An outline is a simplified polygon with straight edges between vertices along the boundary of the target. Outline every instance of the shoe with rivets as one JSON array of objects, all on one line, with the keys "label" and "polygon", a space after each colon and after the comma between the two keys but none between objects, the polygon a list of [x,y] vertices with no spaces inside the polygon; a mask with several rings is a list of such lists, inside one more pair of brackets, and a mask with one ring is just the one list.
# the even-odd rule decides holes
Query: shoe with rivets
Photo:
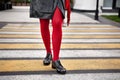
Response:
[{"label": "shoe with rivets", "polygon": [[56,69],[57,73],[62,74],[66,74],[66,70],[62,65],[60,61],[61,60],[55,60],[57,61],[52,61],[52,68],[55,69]]}]

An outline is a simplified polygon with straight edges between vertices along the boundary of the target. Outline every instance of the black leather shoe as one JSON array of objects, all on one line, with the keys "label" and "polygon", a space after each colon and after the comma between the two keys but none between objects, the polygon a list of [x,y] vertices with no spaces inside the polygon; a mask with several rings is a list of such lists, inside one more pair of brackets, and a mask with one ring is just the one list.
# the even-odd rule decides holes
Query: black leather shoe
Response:
[{"label": "black leather shoe", "polygon": [[47,66],[48,65],[49,65],[52,59],[52,54],[47,54],[43,61],[43,64]]},{"label": "black leather shoe", "polygon": [[52,68],[55,69],[56,69],[56,71],[60,74],[66,74],[66,69],[64,68],[59,60],[55,61],[52,61]]}]

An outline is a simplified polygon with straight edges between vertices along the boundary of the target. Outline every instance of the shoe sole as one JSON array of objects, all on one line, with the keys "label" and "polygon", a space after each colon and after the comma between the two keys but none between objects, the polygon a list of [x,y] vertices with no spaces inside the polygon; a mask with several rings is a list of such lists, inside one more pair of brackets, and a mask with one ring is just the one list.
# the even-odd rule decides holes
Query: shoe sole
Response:
[{"label": "shoe sole", "polygon": [[57,70],[56,68],[56,66],[55,68],[52,64],[52,69],[56,69],[56,73],[62,74],[66,74],[66,72],[61,72]]},{"label": "shoe sole", "polygon": [[43,62],[43,65],[46,66],[50,65],[50,63],[47,63]]}]

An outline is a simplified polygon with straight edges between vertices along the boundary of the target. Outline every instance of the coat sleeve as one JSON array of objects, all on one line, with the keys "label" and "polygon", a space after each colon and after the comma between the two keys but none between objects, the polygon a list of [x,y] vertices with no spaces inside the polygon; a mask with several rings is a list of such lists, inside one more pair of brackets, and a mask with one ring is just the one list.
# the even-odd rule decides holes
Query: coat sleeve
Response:
[{"label": "coat sleeve", "polygon": [[67,25],[69,25],[70,21],[71,8],[70,5],[70,0],[65,0],[65,8],[67,11]]}]

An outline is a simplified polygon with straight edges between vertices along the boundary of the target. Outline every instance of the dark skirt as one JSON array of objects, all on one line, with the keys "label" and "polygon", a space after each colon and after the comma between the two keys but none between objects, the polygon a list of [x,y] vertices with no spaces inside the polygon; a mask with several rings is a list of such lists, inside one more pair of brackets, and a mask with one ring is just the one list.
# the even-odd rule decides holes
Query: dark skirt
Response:
[{"label": "dark skirt", "polygon": [[65,4],[64,0],[31,0],[30,9],[30,17],[33,18],[47,19],[52,19],[52,17],[54,14],[54,12],[57,6],[59,8],[63,15],[63,18],[65,18]]}]

